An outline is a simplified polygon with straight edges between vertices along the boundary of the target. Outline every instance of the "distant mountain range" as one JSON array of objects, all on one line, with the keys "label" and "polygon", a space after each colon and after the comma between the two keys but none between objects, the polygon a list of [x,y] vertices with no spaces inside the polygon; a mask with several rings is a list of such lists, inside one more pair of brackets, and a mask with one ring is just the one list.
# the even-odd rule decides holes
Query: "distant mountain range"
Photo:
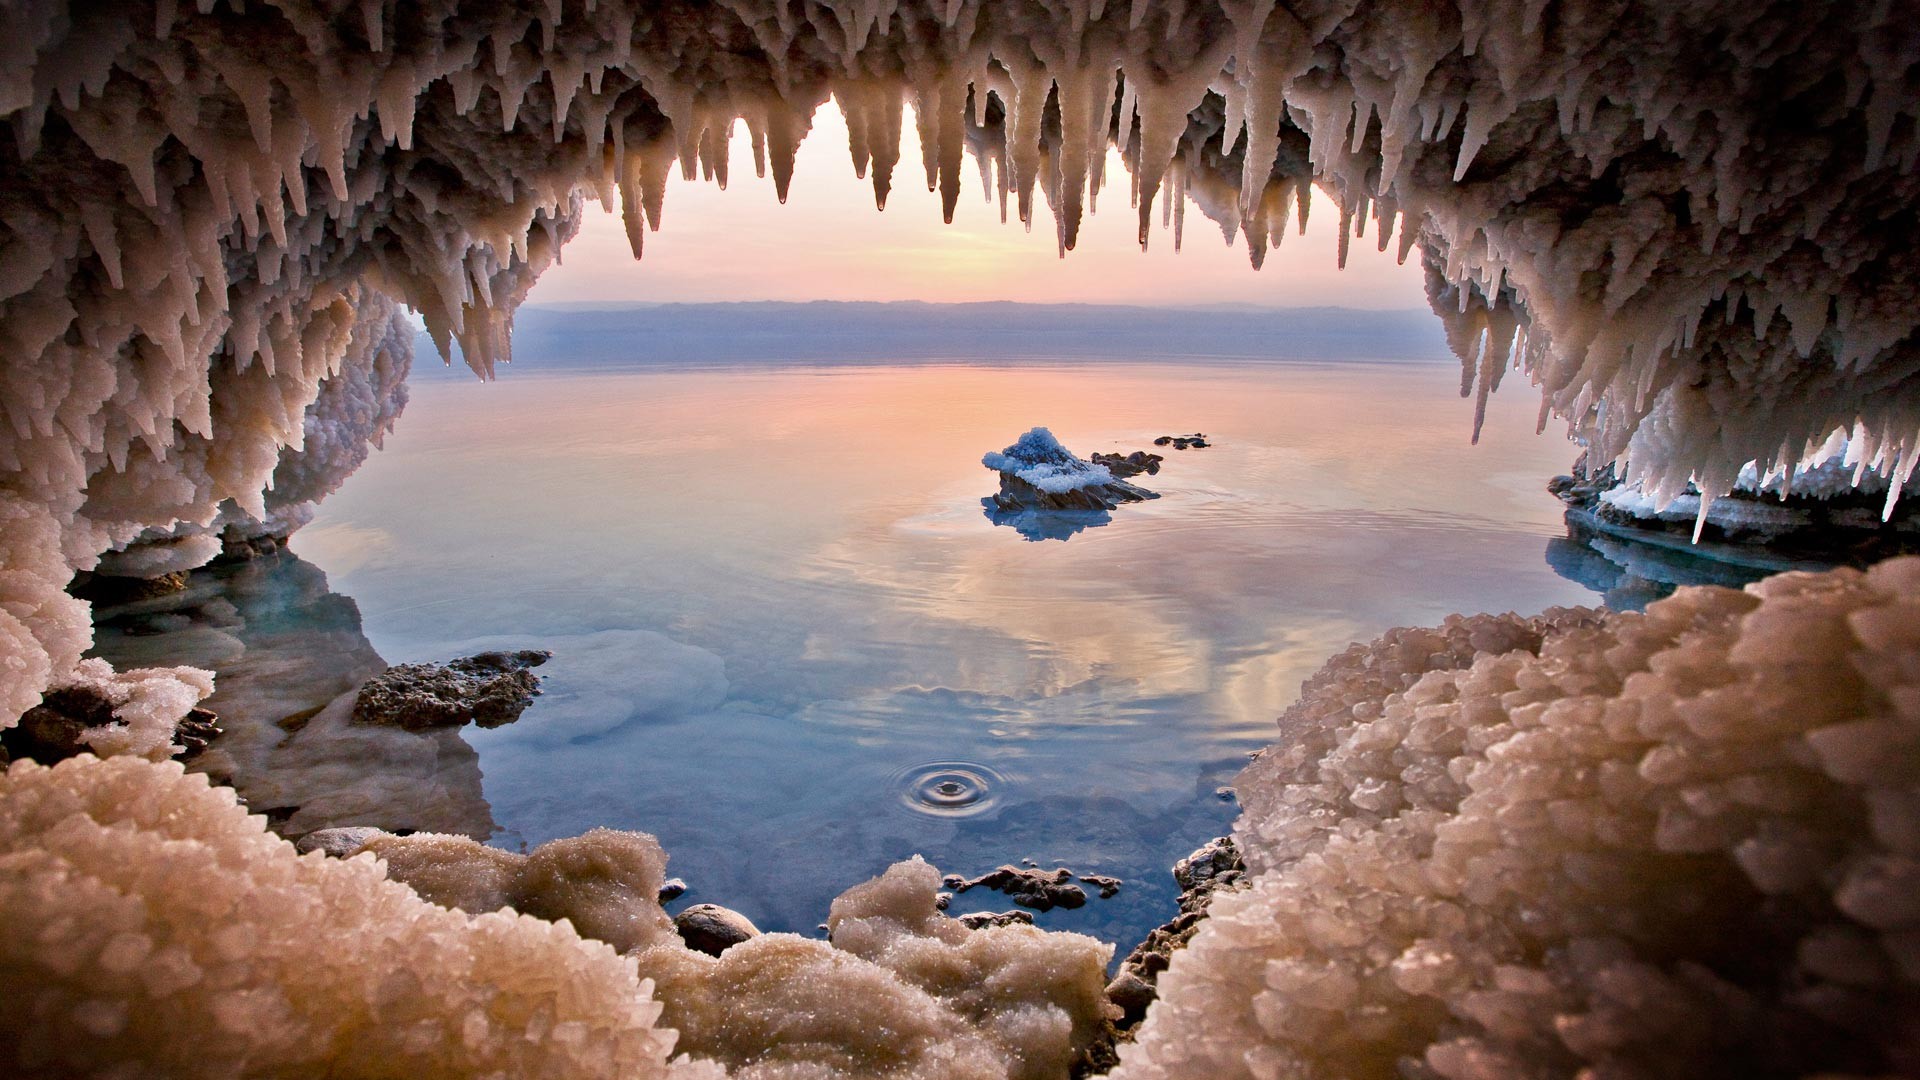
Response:
[{"label": "distant mountain range", "polygon": [[[1230,305],[1190,308],[1016,303],[784,302],[529,305],[518,312],[514,337],[516,368],[573,370],[782,362],[808,364],[1046,360],[1082,361],[1245,360],[1451,362],[1439,320],[1425,310],[1380,311],[1336,308],[1267,309]],[[431,343],[420,341],[420,375],[436,369]]]}]

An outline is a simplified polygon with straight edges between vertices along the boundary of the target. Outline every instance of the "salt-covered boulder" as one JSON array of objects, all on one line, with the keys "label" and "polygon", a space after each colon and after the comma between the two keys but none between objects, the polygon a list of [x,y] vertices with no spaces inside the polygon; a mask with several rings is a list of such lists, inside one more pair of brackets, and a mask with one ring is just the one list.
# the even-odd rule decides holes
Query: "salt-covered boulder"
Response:
[{"label": "salt-covered boulder", "polygon": [[981,463],[1000,474],[1000,491],[990,498],[994,507],[1007,513],[1030,510],[1109,511],[1124,503],[1158,497],[1152,492],[1115,477],[1107,466],[1094,464],[1072,454],[1045,427],[1035,427],[1002,451],[986,453]]}]

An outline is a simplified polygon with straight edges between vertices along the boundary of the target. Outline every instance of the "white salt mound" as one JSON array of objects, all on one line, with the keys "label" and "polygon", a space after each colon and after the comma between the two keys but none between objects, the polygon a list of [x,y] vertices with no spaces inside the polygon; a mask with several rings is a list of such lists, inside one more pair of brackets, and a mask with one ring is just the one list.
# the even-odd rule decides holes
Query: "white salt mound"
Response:
[{"label": "white salt mound", "polygon": [[409,884],[424,900],[475,914],[507,908],[552,920],[567,919],[582,936],[607,942],[622,952],[679,938],[657,901],[667,859],[656,840],[650,835],[600,828],[579,836],[551,841],[524,855],[488,847],[468,837],[442,834],[377,835],[359,849],[385,861],[389,878]]},{"label": "white salt mound", "polygon": [[15,1076],[70,1076],[659,1077],[674,1039],[654,1026],[660,1008],[630,962],[561,925],[510,913],[473,916],[428,904],[384,876],[375,859],[301,855],[237,806],[231,793],[168,763],[81,756],[51,768],[17,761],[0,778],[0,994],[0,1071]]},{"label": "white salt mound", "polygon": [[1251,889],[1219,898],[1205,926],[1160,978],[1161,997],[1114,1075],[1127,1078],[1405,1075],[1446,1078],[1779,1076],[1920,1071],[1920,559],[1895,559],[1864,572],[1778,575],[1746,590],[1687,588],[1635,615],[1556,611],[1537,618],[1454,617],[1435,630],[1399,630],[1333,658],[1281,721],[1284,738],[1241,776],[1237,840],[1254,874]]},{"label": "white salt mound", "polygon": [[885,1077],[903,1080],[962,1078],[1029,1080],[1062,1077],[1103,1033],[1105,967],[1114,947],[1080,934],[1043,932],[1031,926],[971,930],[935,909],[940,873],[916,857],[836,899],[829,919],[832,943],[771,933],[731,946],[718,959],[685,947],[656,899],[666,860],[652,836],[599,828],[579,837],[548,842],[526,856],[489,848],[463,836],[377,836],[360,850],[385,860],[388,875],[435,903],[477,913],[506,907],[570,922],[583,934],[631,951],[667,1009],[660,1022],[680,1032],[679,1050],[727,1065],[738,1079],[793,1080],[815,1077]]}]

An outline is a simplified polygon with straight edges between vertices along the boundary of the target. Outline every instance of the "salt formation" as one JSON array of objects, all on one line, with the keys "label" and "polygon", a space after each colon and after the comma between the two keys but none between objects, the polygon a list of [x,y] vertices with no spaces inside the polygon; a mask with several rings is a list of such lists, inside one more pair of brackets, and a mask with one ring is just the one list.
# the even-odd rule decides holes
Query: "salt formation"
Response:
[{"label": "salt formation", "polygon": [[1122,504],[1155,497],[1153,493],[1116,477],[1106,465],[1093,464],[1072,454],[1045,427],[1036,427],[1023,434],[1012,446],[983,456],[982,465],[1000,474],[1000,491],[990,498],[995,509],[1010,513],[1032,510],[1109,511]]},{"label": "salt formation", "polygon": [[375,860],[302,856],[236,805],[233,794],[171,764],[85,756],[51,769],[17,762],[0,777],[0,916],[12,930],[0,944],[0,1026],[10,1075],[266,1075],[663,1077],[674,1037],[654,1025],[660,1009],[629,961],[564,926],[512,913],[471,916],[424,903],[404,886],[387,881]]},{"label": "salt formation", "polygon": [[579,837],[552,841],[525,855],[489,848],[461,836],[377,836],[359,849],[384,860],[389,878],[407,883],[427,901],[476,913],[512,907],[523,913],[570,920],[580,933],[634,953],[642,973],[657,982],[666,1011],[661,1022],[681,1032],[681,1050],[731,1065],[735,1079],[774,1080],[828,1076],[1033,1079],[1059,1077],[1092,1050],[1105,1031],[1104,968],[1113,948],[1078,934],[1045,933],[1027,925],[973,930],[936,909],[939,873],[915,858],[836,899],[829,918],[832,944],[782,934],[746,936],[711,955],[688,947],[657,901],[666,858],[651,836],[599,828]]},{"label": "salt formation", "polygon": [[1452,617],[1439,629],[1398,631],[1332,659],[1281,721],[1284,737],[1238,780],[1244,811],[1234,833],[1252,875],[1248,891],[1217,895],[1207,922],[1159,978],[1161,995],[1116,1078],[1405,1075],[1432,1077],[1912,1074],[1920,1063],[1920,726],[1920,559],[1897,559],[1866,571],[1779,575],[1745,590],[1687,589],[1639,614]]},{"label": "salt formation", "polygon": [[[1781,467],[1763,476],[1753,462],[1740,471],[1730,492],[1708,503],[1693,486],[1663,505],[1638,483],[1621,480],[1614,469],[1589,470],[1579,461],[1574,476],[1556,479],[1549,488],[1571,506],[1570,519],[1596,529],[1629,535],[1612,526],[1661,532],[1687,527],[1692,538],[1762,545],[1783,555],[1825,556],[1829,563],[1861,561],[1920,549],[1920,517],[1913,502],[1895,503],[1900,494],[1913,494],[1920,484],[1910,478],[1902,489],[1855,454],[1844,433],[1836,433],[1826,446],[1792,471]],[[1717,551],[1717,544],[1701,547],[1703,554]]]},{"label": "salt formation", "polygon": [[436,834],[375,836],[360,849],[386,861],[388,877],[407,883],[426,900],[476,914],[511,907],[523,913],[553,920],[568,919],[582,936],[606,942],[623,952],[677,938],[656,898],[664,878],[665,855],[651,835],[597,828],[581,836],[548,842],[523,855],[487,847],[467,837]]},{"label": "salt formation", "polygon": [[832,944],[781,934],[766,934],[732,946],[715,958],[673,944],[639,952],[640,969],[655,980],[667,1009],[661,1021],[681,1031],[683,1050],[725,1062],[735,1080],[800,1080],[839,1076],[929,1080],[1060,1078],[1100,1042],[1107,1009],[1101,990],[1112,947],[1077,934],[1042,932],[1028,925],[970,929],[936,909],[939,871],[917,859],[892,866],[883,876],[850,890],[834,902],[828,921]]},{"label": "salt formation", "polygon": [[176,727],[183,716],[212,691],[212,678],[204,671],[184,667],[143,669],[119,673],[103,660],[91,658],[81,661],[71,676],[58,687],[62,695],[87,700],[96,707],[86,711],[106,714],[96,718],[100,721],[77,732],[79,747],[103,756],[129,754],[160,762],[183,750],[175,743]]},{"label": "salt formation", "polygon": [[[0,164],[0,727],[74,675],[90,636],[87,607],[63,588],[113,550],[115,572],[155,575],[210,557],[229,523],[296,521],[309,486],[282,457],[302,447],[323,385],[399,331],[393,302],[415,309],[440,349],[485,372],[508,357],[512,310],[570,235],[587,196],[621,209],[635,253],[660,222],[670,173],[727,181],[734,120],[783,194],[811,114],[831,97],[848,117],[853,161],[883,202],[899,162],[904,98],[913,95],[926,179],[953,206],[970,146],[1011,212],[1031,223],[1037,189],[1064,253],[1103,187],[1106,147],[1121,146],[1145,244],[1157,199],[1178,243],[1188,200],[1260,260],[1317,181],[1339,206],[1343,247],[1374,222],[1376,243],[1419,251],[1474,391],[1517,363],[1592,449],[1663,506],[1694,484],[1703,517],[1747,462],[1790,471],[1840,428],[1898,493],[1920,459],[1920,72],[1920,23],[1904,5],[1465,0],[1448,3],[1144,3],[550,0],[530,7],[444,0],[346,5],[24,1],[0,9],[0,110],[13,132]],[[1911,1004],[1911,868],[1912,779],[1875,773],[1912,759],[1907,664],[1911,569],[1799,580],[1750,600],[1692,593],[1649,615],[1557,630],[1552,659],[1490,658],[1419,683],[1416,705],[1492,726],[1402,776],[1365,772],[1283,789],[1304,827],[1352,821],[1320,840],[1266,836],[1286,814],[1253,809],[1241,834],[1264,884],[1230,899],[1166,977],[1165,995],[1124,1071],[1276,1075],[1307,1057],[1369,1071],[1407,1052],[1441,1075],[1518,1071],[1512,1053],[1660,1069],[1635,1043],[1662,1017],[1733,1017],[1673,1028],[1671,1070],[1709,1054],[1696,1041],[1739,1031],[1788,1060],[1834,1042],[1793,1033]],[[512,1055],[577,1054],[576,1075],[664,1056],[635,993],[601,1011],[574,997],[537,1014],[543,1042],[496,1041],[515,1021],[468,1011],[476,993],[539,995],[571,970],[613,977],[566,933],[512,920],[438,922],[358,876],[324,902],[373,927],[372,907],[431,936],[472,927],[501,950],[539,937],[560,963],[495,968],[496,953],[425,952],[416,968],[445,975],[334,1045],[250,972],[283,962],[277,927],[248,906],[232,938],[195,938],[216,978],[189,985],[174,952],[95,965],[89,929],[166,916],[255,881],[273,897],[306,879],[234,811],[192,810],[206,837],[166,840],[123,800],[175,798],[159,767],[130,762],[8,774],[8,794],[71,777],[65,798],[151,827],[20,826],[6,884],[13,942],[61,977],[6,1014],[25,1053],[126,1055],[165,1020],[216,1063],[252,1020],[284,1006],[288,1037],[248,1067],[330,1051],[375,1070],[436,1051],[531,1075],[568,1068]],[[890,979],[770,934],[711,962],[760,996],[729,1001],[769,1029],[790,1009],[855,998]],[[1710,933],[1637,889],[1644,868],[1737,924],[1777,916],[1799,958],[1749,979],[1717,963]],[[943,1005],[901,1011],[899,1071],[956,1076],[994,1057],[989,1040],[947,1040]],[[119,853],[98,871],[117,881],[151,866],[149,916],[65,873],[55,843]],[[1472,694],[1473,709],[1418,697],[1464,679],[1510,678],[1509,694],[1564,693],[1557,713]],[[1850,609],[1863,666],[1813,672],[1803,652],[1773,654],[1779,626],[1836,650]],[[333,980],[312,1001],[371,1000],[378,984],[303,955],[284,978]],[[1530,793],[1588,781],[1551,763],[1601,753],[1591,782],[1630,796],[1601,813],[1591,792],[1536,806]],[[1781,701],[1855,725],[1795,740]],[[1382,646],[1380,694],[1429,663]],[[1793,964],[1794,1003],[1736,994]],[[1351,934],[1416,936],[1378,964]],[[371,948],[352,960],[412,988],[412,973]],[[1322,914],[1302,906],[1310,881],[1355,904]],[[763,978],[804,963],[839,974],[802,986]],[[1591,721],[1639,711],[1640,744]],[[1788,901],[1735,905],[1744,880]],[[1615,667],[1660,658],[1615,695]],[[1456,626],[1511,645],[1510,623]],[[712,1002],[681,972],[689,1017]],[[1657,703],[1685,696],[1696,707],[1682,724]],[[1859,677],[1852,697],[1808,689]],[[1578,898],[1611,881],[1603,912]],[[866,1062],[820,1059],[810,1075]],[[588,1045],[617,1027],[619,1051]]]}]

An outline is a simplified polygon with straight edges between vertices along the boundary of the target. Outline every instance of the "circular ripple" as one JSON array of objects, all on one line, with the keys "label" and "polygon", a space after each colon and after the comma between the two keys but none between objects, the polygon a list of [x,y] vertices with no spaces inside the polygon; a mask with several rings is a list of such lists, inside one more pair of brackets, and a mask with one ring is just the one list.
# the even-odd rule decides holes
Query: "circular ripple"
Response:
[{"label": "circular ripple", "polygon": [[978,764],[963,762],[935,762],[912,767],[896,776],[896,784],[902,803],[912,811],[941,817],[965,817],[983,813],[995,804],[1004,778],[993,770]]}]

